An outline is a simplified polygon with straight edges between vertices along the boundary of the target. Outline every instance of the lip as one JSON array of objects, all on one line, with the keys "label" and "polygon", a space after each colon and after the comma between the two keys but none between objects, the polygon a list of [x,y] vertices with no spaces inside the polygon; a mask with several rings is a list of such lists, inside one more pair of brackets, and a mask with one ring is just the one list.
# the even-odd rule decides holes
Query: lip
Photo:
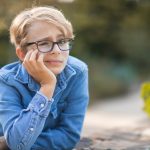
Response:
[{"label": "lip", "polygon": [[63,61],[59,60],[47,60],[43,62],[54,65],[59,65],[63,63]]}]

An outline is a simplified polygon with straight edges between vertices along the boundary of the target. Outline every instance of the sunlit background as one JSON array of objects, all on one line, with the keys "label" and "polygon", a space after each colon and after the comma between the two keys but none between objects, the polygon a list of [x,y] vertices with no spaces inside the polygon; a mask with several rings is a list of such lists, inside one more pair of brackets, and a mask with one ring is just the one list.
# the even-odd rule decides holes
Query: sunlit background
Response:
[{"label": "sunlit background", "polygon": [[9,27],[13,18],[22,10],[29,7],[45,5],[52,5],[62,10],[65,15],[72,23],[74,28],[75,40],[73,50],[71,51],[71,55],[78,57],[87,63],[89,67],[89,77],[90,105],[95,104],[97,105],[93,109],[88,111],[85,121],[85,129],[92,131],[88,129],[102,126],[105,127],[113,123],[118,124],[132,123],[130,122],[137,118],[134,116],[140,116],[142,109],[142,104],[139,99],[140,97],[140,91],[123,98],[123,96],[135,90],[133,89],[139,89],[142,83],[150,79],[150,18],[150,0],[1,0],[0,11],[0,67],[6,64],[17,60],[15,53],[15,48],[9,43]]}]

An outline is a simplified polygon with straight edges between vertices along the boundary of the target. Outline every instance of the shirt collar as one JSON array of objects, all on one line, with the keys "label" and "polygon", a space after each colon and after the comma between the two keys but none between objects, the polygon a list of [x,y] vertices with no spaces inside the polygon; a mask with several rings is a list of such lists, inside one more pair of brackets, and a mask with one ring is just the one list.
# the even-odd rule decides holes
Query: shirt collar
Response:
[{"label": "shirt collar", "polygon": [[67,64],[63,71],[59,74],[57,78],[58,82],[61,87],[66,85],[72,76],[74,76],[76,73],[75,69],[68,64]]},{"label": "shirt collar", "polygon": [[15,79],[24,84],[28,83],[29,81],[29,75],[23,65],[22,66],[21,62],[18,68],[18,70],[15,76]]},{"label": "shirt collar", "polygon": [[[15,79],[24,84],[28,84],[28,87],[33,91],[38,91],[40,87],[40,85],[29,75],[24,66],[20,63],[17,73],[15,76]],[[76,73],[75,69],[71,66],[72,65],[67,64],[63,71],[57,76],[57,85],[61,88],[66,87],[66,85],[72,76],[74,76]]]},{"label": "shirt collar", "polygon": [[40,85],[30,76],[25,68],[22,64],[20,64],[16,75],[15,74],[15,79],[24,84],[28,84],[28,87],[33,91],[38,91],[40,87]]}]

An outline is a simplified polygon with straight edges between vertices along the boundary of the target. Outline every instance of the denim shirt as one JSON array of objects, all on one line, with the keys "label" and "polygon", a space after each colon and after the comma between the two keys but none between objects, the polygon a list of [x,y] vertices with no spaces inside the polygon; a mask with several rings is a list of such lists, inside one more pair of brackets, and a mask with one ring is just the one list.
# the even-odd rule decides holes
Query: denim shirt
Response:
[{"label": "denim shirt", "polygon": [[40,86],[27,72],[26,70],[20,62],[9,64],[0,69],[0,123],[1,125],[0,130],[0,134],[4,136],[8,145],[11,150],[70,150],[75,147],[76,144],[79,140],[82,127],[86,110],[88,105],[89,98],[88,89],[88,70],[86,64],[75,57],[69,56],[67,64],[63,71],[57,76],[57,82],[55,90],[52,99],[48,100],[46,96],[39,92]]}]

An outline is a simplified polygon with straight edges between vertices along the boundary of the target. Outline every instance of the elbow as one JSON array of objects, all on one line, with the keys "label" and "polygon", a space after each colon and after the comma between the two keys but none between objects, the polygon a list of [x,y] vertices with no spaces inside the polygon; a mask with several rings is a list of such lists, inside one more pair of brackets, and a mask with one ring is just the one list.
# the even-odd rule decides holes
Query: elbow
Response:
[{"label": "elbow", "polygon": [[22,143],[18,143],[8,142],[8,145],[9,149],[14,150],[28,150],[28,148]]},{"label": "elbow", "polygon": [[80,140],[80,134],[75,134],[70,140],[70,147],[71,149],[75,148],[78,143]]},{"label": "elbow", "polygon": [[24,144],[18,139],[14,136],[12,136],[9,134],[8,136],[7,134],[6,140],[7,144],[9,148],[9,149],[14,150],[27,150],[28,149],[26,145]]},{"label": "elbow", "polygon": [[21,149],[22,150],[19,145],[20,145],[19,142],[20,141],[17,141],[15,137],[9,136],[7,136],[6,139],[7,144],[10,149],[13,150],[17,150]]}]

